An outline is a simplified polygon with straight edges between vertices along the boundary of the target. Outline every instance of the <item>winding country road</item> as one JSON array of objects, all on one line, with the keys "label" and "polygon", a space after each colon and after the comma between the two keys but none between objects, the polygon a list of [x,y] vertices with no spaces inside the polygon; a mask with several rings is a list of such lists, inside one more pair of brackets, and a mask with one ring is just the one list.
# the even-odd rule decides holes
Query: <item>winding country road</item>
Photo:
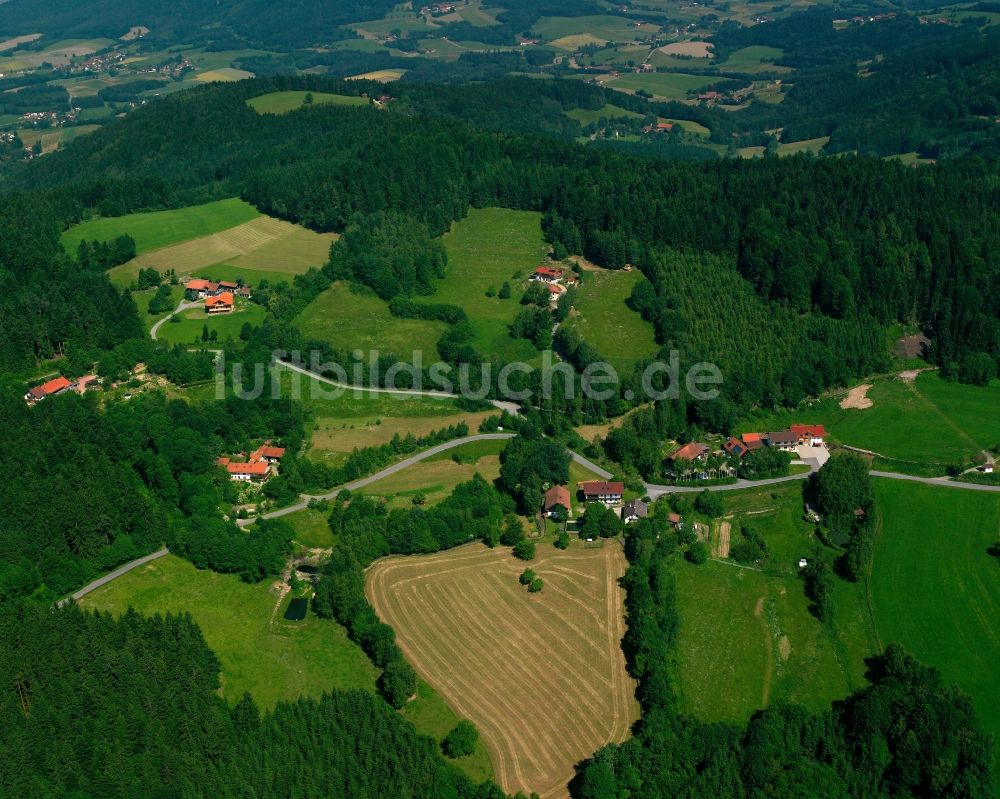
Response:
[{"label": "winding country road", "polygon": [[[319,375],[301,366],[284,361],[274,361],[276,365],[308,377],[319,382],[339,388],[361,392],[388,394],[400,396],[422,396],[436,399],[451,400],[460,398],[460,394],[441,390],[419,389],[402,389],[378,387],[350,384]],[[520,406],[515,402],[500,400],[489,400],[490,404],[500,410],[504,410],[514,415],[519,412]]]},{"label": "winding country road", "polygon": [[182,300],[177,307],[167,315],[155,323],[150,330],[150,338],[156,342],[159,329],[167,321],[177,314],[193,308],[198,307],[199,303]]},{"label": "winding country road", "polygon": [[169,550],[165,547],[157,551],[127,563],[93,581],[72,594],[56,603],[56,607],[61,607],[72,600],[78,600],[93,591],[138,567],[169,554]]}]

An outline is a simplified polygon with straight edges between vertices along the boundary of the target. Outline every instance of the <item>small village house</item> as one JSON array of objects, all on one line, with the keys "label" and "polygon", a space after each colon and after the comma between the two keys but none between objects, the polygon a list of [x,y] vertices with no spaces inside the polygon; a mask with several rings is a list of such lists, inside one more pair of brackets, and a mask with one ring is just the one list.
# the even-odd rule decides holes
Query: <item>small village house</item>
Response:
[{"label": "small village house", "polygon": [[630,523],[638,520],[642,518],[646,518],[648,514],[648,508],[647,504],[640,500],[636,499],[627,503],[622,507],[621,514],[622,521],[626,523]]},{"label": "small village house", "polygon": [[769,446],[774,447],[783,451],[794,452],[799,444],[799,439],[798,435],[790,430],[780,431],[768,433],[766,441]]},{"label": "small village house", "polygon": [[578,487],[586,502],[600,502],[606,505],[615,505],[621,503],[623,498],[624,488],[623,482],[592,481],[580,482]]},{"label": "small village house", "polygon": [[37,403],[50,396],[56,395],[70,389],[75,388],[76,384],[64,377],[60,376],[43,384],[31,388],[24,397],[25,401],[31,404]]},{"label": "small village house", "polygon": [[216,296],[211,296],[206,299],[205,304],[206,313],[212,315],[231,313],[234,309],[234,295],[230,292],[226,292]]},{"label": "small village house", "polygon": [[223,464],[230,476],[230,480],[248,482],[252,481],[257,482],[263,482],[271,475],[271,468],[269,464],[263,461],[253,462],[232,462],[230,461]]},{"label": "small village house", "polygon": [[748,453],[761,448],[764,446],[763,436],[761,434],[753,432],[749,432],[742,435],[742,441],[746,447]]},{"label": "small village house", "polygon": [[792,424],[789,428],[790,432],[794,433],[798,439],[798,443],[807,446],[823,446],[826,435],[825,425]]},{"label": "small village house", "polygon": [[269,443],[260,447],[251,454],[249,458],[250,462],[263,461],[269,464],[274,464],[279,462],[286,452],[285,448],[271,446]]},{"label": "small village house", "polygon": [[545,266],[541,266],[535,270],[530,279],[548,283],[556,283],[562,280],[564,275],[563,270]]},{"label": "small village house", "polygon": [[741,441],[737,438],[731,436],[723,445],[723,450],[732,457],[741,458],[749,453],[749,448]]},{"label": "small village house", "polygon": [[185,290],[190,298],[204,298],[217,295],[220,291],[220,284],[204,279],[196,278],[188,281],[185,285]]},{"label": "small village house", "polygon": [[679,531],[683,526],[683,520],[682,516],[676,513],[671,512],[667,518],[670,525]]},{"label": "small village house", "polygon": [[571,507],[571,503],[569,491],[565,486],[559,485],[554,485],[545,492],[543,503],[543,512],[545,516],[550,517],[558,514],[557,508],[562,507],[564,515],[568,517]]}]

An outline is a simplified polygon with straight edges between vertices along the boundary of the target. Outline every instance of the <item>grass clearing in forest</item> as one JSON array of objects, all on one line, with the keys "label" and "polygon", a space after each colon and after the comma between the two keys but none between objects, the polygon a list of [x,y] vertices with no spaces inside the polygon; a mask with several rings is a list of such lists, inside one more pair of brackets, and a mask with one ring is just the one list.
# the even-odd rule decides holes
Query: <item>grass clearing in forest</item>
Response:
[{"label": "grass clearing in forest", "polygon": [[[557,40],[572,36],[589,35],[602,44],[611,40],[618,42],[630,41],[650,35],[660,30],[659,26],[648,23],[637,24],[633,21],[620,16],[604,15],[591,15],[576,17],[541,17],[532,27],[532,31],[547,40]],[[576,49],[574,46],[565,49]]]},{"label": "grass clearing in forest", "polygon": [[329,342],[334,348],[344,351],[359,349],[363,351],[376,350],[385,354],[393,354],[409,360],[415,350],[423,352],[425,362],[437,361],[436,343],[448,327],[444,322],[397,318],[390,313],[387,303],[369,290],[362,287],[352,287],[347,281],[338,281],[322,293],[297,316],[294,322],[306,338]]},{"label": "grass clearing in forest", "polygon": [[578,312],[566,323],[578,330],[584,339],[621,374],[631,369],[637,360],[654,355],[659,349],[654,339],[653,326],[625,304],[635,285],[645,277],[637,270],[627,271],[588,272],[584,276],[585,280],[578,289],[574,306]]},{"label": "grass clearing in forest", "polygon": [[[549,247],[542,237],[540,213],[499,208],[470,209],[466,218],[455,223],[443,240],[448,254],[447,272],[427,302],[456,304],[465,310],[476,333],[472,343],[476,350],[487,356],[496,354],[508,361],[537,359],[538,353],[530,342],[510,337],[508,327],[522,307],[519,303],[529,276],[543,262]],[[506,299],[486,296],[488,290],[498,291],[506,281],[511,285],[511,296]]]},{"label": "grass clearing in forest", "polygon": [[[490,753],[498,782],[507,792],[536,791],[543,795],[563,795],[576,763],[605,743],[624,739],[638,714],[633,681],[627,675],[620,641],[624,631],[623,590],[617,583],[627,564],[620,546],[609,541],[599,550],[575,546],[564,552],[545,545],[530,564],[514,559],[507,548],[473,544],[430,556],[386,558],[375,563],[366,574],[366,594],[381,619],[393,627],[401,648],[422,679],[437,690],[454,711],[476,724]],[[542,592],[530,595],[517,579],[527,565],[545,582]]]},{"label": "grass clearing in forest", "polygon": [[605,104],[602,108],[594,110],[580,108],[569,110],[564,112],[566,116],[576,120],[583,125],[587,125],[598,122],[602,118],[607,120],[627,118],[642,118],[641,114],[618,107],[611,104]]},{"label": "grass clearing in forest", "polygon": [[761,45],[752,45],[734,51],[725,61],[717,65],[718,69],[723,71],[744,72],[766,71],[773,69],[773,61],[781,57],[784,53],[783,49]]},{"label": "grass clearing in forest", "polygon": [[281,618],[291,596],[280,599],[272,580],[249,586],[234,576],[198,570],[188,562],[171,554],[130,572],[85,597],[80,603],[85,608],[121,614],[131,606],[143,614],[190,613],[204,634],[207,644],[221,660],[222,694],[231,706],[248,690],[263,709],[271,708],[280,700],[293,700],[302,695],[317,697],[332,689],[361,689],[374,691],[377,671],[357,645],[348,640],[345,630],[333,620],[319,619],[310,612],[303,621],[291,623]]},{"label": "grass clearing in forest", "polygon": [[610,88],[633,92],[641,89],[649,92],[656,97],[672,100],[682,100],[688,97],[689,92],[696,91],[706,86],[725,82],[716,75],[695,75],[683,73],[664,73],[649,72],[624,74],[604,84]]},{"label": "grass clearing in forest", "polygon": [[73,226],[62,234],[62,242],[67,251],[74,254],[81,240],[94,240],[109,241],[126,234],[135,239],[138,254],[195,238],[212,234],[246,223],[260,216],[256,208],[238,198],[233,198],[174,210],[139,213],[118,217],[98,217]]},{"label": "grass clearing in forest", "polygon": [[306,96],[312,94],[312,105],[369,106],[371,101],[366,97],[341,95],[322,92],[290,91],[279,91],[258,96],[248,100],[247,104],[259,113],[284,114],[306,106]]},{"label": "grass clearing in forest", "polygon": [[336,539],[328,523],[329,513],[312,508],[308,508],[282,517],[295,531],[294,542],[308,549],[328,549],[334,546]]},{"label": "grass clearing in forest", "polygon": [[[875,494],[880,526],[871,581],[872,596],[879,635],[883,643],[898,642],[922,662],[940,669],[946,683],[956,683],[971,697],[986,730],[1000,740],[1000,596],[1000,562],[985,551],[1000,538],[1000,495],[876,479]],[[995,772],[995,786],[1000,792],[1000,772]]]}]

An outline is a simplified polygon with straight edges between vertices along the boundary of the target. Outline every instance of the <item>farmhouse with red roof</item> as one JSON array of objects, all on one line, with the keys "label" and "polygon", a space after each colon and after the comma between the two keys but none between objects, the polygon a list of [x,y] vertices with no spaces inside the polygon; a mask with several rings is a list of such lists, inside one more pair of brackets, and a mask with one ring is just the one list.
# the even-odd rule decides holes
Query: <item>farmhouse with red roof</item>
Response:
[{"label": "farmhouse with red roof", "polygon": [[205,304],[206,312],[212,315],[229,313],[234,310],[234,295],[230,292],[225,292],[217,296],[211,296],[206,299]]},{"label": "farmhouse with red roof", "polygon": [[590,481],[578,483],[579,489],[587,502],[600,502],[606,505],[612,505],[620,503],[623,499],[624,487],[624,482]]},{"label": "farmhouse with red roof", "polygon": [[30,403],[36,403],[50,396],[54,396],[74,387],[76,385],[64,377],[60,376],[43,384],[34,387],[29,390],[23,399]]}]

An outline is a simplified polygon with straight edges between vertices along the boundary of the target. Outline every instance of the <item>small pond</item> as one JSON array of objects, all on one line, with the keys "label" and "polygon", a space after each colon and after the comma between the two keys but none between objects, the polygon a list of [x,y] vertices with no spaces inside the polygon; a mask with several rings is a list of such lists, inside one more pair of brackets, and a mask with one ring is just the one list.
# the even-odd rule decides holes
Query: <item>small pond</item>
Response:
[{"label": "small pond", "polygon": [[284,614],[285,620],[300,621],[305,618],[308,608],[308,599],[304,598],[294,598],[290,603]]}]

